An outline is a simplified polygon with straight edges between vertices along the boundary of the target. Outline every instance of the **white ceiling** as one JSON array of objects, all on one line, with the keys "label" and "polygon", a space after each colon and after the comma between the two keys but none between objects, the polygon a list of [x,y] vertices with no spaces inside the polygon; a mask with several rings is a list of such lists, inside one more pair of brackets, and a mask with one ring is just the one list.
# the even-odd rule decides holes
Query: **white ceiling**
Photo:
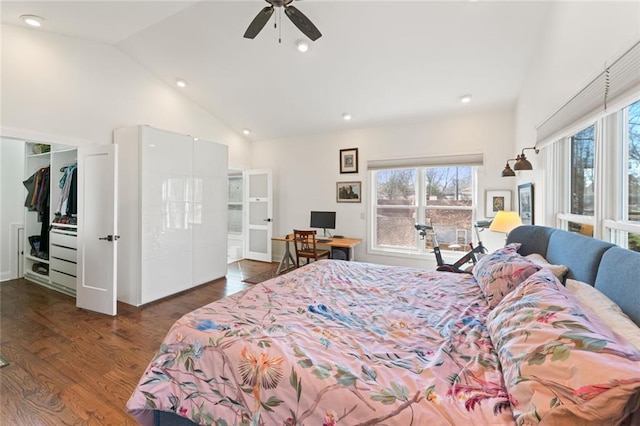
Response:
[{"label": "white ceiling", "polygon": [[[295,41],[304,37],[282,13],[281,43],[277,43],[279,35],[271,20],[253,41],[241,37],[253,17],[267,4],[261,0],[208,1],[69,1],[5,1],[1,3],[2,23],[24,26],[18,17],[23,14],[35,14],[46,18],[45,25],[36,31],[47,31],[112,44],[172,86],[177,78],[184,78],[190,84],[182,93],[238,132],[245,128],[252,129],[249,139],[260,140],[329,132],[351,127],[368,127],[420,120],[427,116],[457,113],[463,108],[473,110],[514,105],[543,28],[549,7],[548,2],[448,1],[344,1],[314,0],[296,1],[295,6],[311,19],[323,34],[304,55],[295,49]],[[460,97],[468,92],[474,96],[471,104],[461,105]],[[344,122],[341,115],[347,111],[354,117],[352,121]]]}]

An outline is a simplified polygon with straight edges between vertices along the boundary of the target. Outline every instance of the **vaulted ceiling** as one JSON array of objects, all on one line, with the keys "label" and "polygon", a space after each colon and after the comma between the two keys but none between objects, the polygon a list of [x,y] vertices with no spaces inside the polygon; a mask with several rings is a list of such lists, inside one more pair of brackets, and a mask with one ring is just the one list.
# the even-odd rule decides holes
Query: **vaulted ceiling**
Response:
[{"label": "vaulted ceiling", "polygon": [[[243,38],[244,31],[257,13],[268,4],[260,0],[210,1],[65,1],[3,1],[0,5],[3,24],[23,25],[20,15],[33,14],[45,18],[44,25],[35,31],[46,31],[111,44],[171,86],[180,77],[189,83],[182,93],[238,132],[251,128],[250,139],[261,140],[330,132],[352,127],[370,127],[417,121],[429,116],[455,114],[464,109],[473,111],[496,107],[514,106],[551,6],[550,2],[452,1],[360,1],[302,0],[292,3],[314,22],[323,35],[303,54],[295,48],[296,41],[306,38],[285,16],[277,12],[254,40]],[[471,93],[472,102],[462,105],[459,98]],[[341,118],[347,112],[354,118],[347,123]]]}]

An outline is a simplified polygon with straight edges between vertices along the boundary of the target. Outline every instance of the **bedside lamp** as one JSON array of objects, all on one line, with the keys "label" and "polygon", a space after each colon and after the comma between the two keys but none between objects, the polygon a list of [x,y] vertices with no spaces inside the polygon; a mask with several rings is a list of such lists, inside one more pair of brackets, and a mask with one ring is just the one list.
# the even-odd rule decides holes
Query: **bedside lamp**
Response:
[{"label": "bedside lamp", "polygon": [[505,233],[505,241],[510,231],[523,224],[517,212],[513,211],[509,211],[499,210],[488,229],[495,232]]}]

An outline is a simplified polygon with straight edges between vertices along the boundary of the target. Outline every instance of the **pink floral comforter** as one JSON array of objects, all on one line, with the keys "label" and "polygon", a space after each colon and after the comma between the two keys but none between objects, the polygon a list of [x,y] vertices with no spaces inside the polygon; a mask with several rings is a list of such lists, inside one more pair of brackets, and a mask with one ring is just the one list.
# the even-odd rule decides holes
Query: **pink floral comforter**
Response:
[{"label": "pink floral comforter", "polygon": [[189,313],[175,323],[144,373],[127,406],[141,423],[150,423],[152,410],[172,411],[198,424],[245,425],[389,425],[514,424],[509,397],[504,387],[497,356],[485,326],[489,308],[473,275],[432,272],[417,269],[338,261],[319,261]]}]

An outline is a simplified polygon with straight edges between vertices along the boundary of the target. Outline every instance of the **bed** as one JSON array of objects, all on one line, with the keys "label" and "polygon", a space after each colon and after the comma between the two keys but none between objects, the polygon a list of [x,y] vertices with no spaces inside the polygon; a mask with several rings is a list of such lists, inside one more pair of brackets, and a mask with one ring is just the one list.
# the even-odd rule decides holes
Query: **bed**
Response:
[{"label": "bed", "polygon": [[[608,243],[544,226],[522,226],[511,232],[505,247],[483,258],[469,275],[335,260],[318,261],[191,312],[175,322],[143,374],[126,407],[141,424],[298,425],[368,425],[537,424],[633,424],[640,419],[640,350],[632,340],[640,333],[640,286],[636,271],[640,270],[640,254],[618,248]],[[570,291],[564,282],[597,289],[596,296]],[[601,294],[608,295],[606,308],[589,304]],[[609,317],[625,321],[625,329],[607,321]]]}]

